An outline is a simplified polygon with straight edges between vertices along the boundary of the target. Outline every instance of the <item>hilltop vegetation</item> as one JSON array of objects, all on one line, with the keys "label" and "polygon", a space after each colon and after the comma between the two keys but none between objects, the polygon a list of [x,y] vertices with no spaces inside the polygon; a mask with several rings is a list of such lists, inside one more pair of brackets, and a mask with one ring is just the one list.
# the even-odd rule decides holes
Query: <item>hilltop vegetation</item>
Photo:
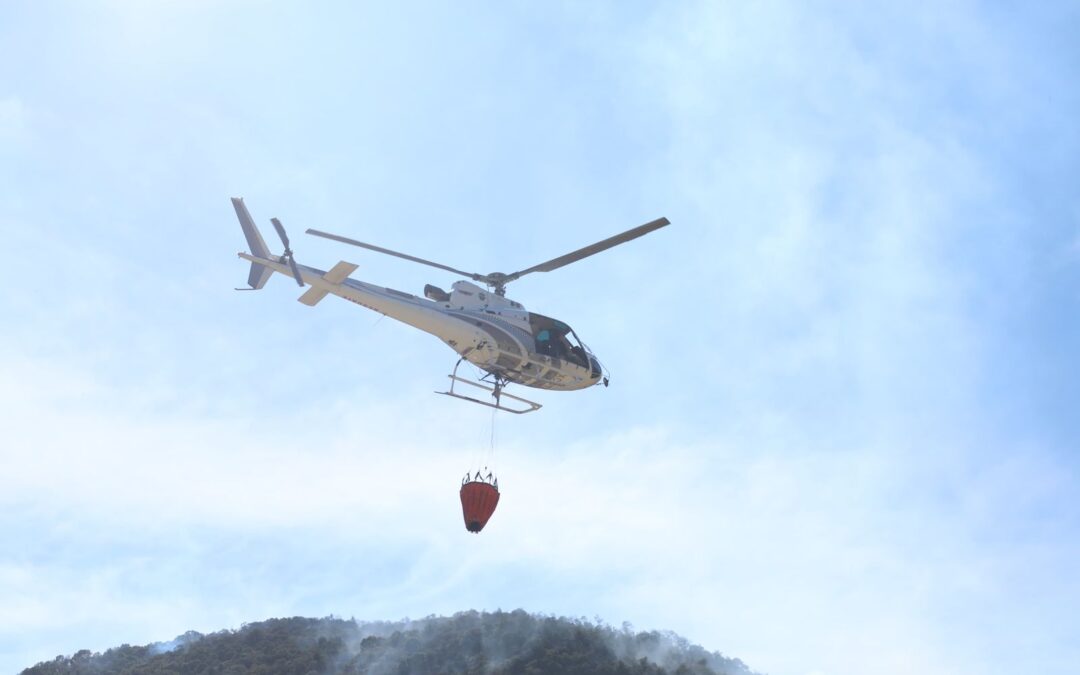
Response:
[{"label": "hilltop vegetation", "polygon": [[244,675],[614,675],[752,675],[743,663],[706,650],[670,633],[618,630],[583,620],[537,616],[520,611],[491,613],[465,612],[449,617],[431,617],[417,621],[385,622],[359,622],[335,618],[313,619],[301,618],[273,619],[207,635],[189,632],[168,643],[134,646],[124,645],[97,655],[85,650],[25,669],[23,675],[171,674]]}]

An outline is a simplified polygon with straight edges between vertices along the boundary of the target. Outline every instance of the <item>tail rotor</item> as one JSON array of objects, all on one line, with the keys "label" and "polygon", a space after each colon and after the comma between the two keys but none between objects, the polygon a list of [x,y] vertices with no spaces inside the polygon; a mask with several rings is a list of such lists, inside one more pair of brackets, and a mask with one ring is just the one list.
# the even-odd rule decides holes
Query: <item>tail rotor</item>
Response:
[{"label": "tail rotor", "polygon": [[292,251],[289,244],[289,239],[283,226],[277,218],[272,218],[271,221],[284,246],[284,250],[283,259],[287,261],[298,285],[303,288],[304,284],[300,271],[294,259]]}]

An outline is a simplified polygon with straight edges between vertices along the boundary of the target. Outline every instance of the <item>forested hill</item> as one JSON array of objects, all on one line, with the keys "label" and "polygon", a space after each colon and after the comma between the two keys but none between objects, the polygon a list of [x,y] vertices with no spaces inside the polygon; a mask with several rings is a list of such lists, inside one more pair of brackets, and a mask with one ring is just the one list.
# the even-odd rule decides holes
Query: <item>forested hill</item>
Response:
[{"label": "forested hill", "polygon": [[335,618],[313,619],[299,618],[273,619],[207,635],[189,632],[170,642],[139,646],[124,645],[99,654],[83,650],[70,657],[60,657],[23,670],[23,675],[139,674],[300,675],[417,675],[460,674],[526,675],[753,675],[741,661],[709,652],[673,634],[616,629],[582,620],[537,616],[518,610],[492,613],[466,612],[449,617],[434,617],[413,621],[367,623]]}]

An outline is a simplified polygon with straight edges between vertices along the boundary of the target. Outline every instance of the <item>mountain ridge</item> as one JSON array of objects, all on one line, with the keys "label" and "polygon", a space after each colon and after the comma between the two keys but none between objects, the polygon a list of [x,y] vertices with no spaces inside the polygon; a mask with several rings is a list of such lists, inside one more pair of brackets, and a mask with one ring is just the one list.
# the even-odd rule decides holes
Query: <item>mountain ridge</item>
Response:
[{"label": "mountain ridge", "polygon": [[360,622],[331,616],[323,618],[274,618],[204,635],[192,630],[170,641],[140,646],[122,645],[97,654],[84,650],[25,668],[21,675],[185,675],[189,673],[234,675],[756,675],[739,660],[708,651],[671,632],[634,632],[627,623],[620,630],[597,621],[530,614],[521,609],[508,612],[463,611],[448,617],[431,616],[417,620]]}]

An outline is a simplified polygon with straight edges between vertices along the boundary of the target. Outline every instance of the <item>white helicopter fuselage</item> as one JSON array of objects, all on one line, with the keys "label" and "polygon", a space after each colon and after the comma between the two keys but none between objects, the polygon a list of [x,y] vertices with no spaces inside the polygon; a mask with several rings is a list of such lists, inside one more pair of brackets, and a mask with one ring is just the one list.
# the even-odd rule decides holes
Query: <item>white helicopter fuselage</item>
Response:
[{"label": "white helicopter fuselage", "polygon": [[[567,325],[550,318],[528,312],[521,304],[490,292],[467,281],[455,281],[449,294],[430,286],[431,299],[349,278],[356,265],[342,261],[328,272],[297,263],[300,280],[309,287],[298,300],[313,307],[330,293],[436,336],[466,360],[498,378],[525,386],[553,390],[575,390],[601,383],[603,373],[598,361],[583,345],[573,344],[568,337],[576,337]],[[240,251],[239,256],[257,265],[293,278],[293,271],[282,257],[274,255],[259,256]]]}]

